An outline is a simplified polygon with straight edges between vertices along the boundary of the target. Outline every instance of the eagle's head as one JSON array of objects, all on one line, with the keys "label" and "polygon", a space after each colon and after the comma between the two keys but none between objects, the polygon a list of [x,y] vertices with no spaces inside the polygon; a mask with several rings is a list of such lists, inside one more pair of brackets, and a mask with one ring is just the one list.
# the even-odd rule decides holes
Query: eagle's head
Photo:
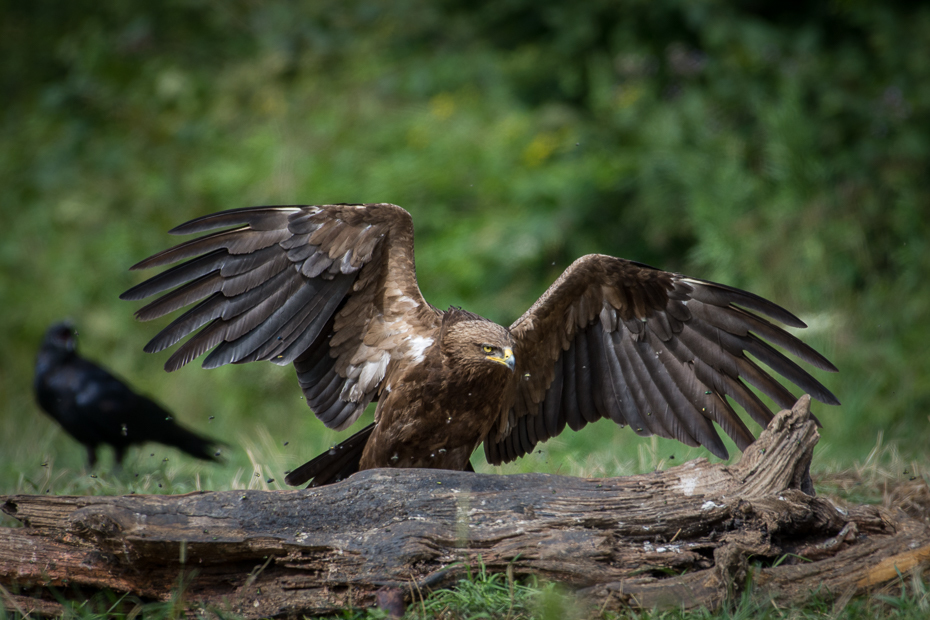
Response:
[{"label": "eagle's head", "polygon": [[493,369],[504,367],[513,372],[517,363],[513,352],[515,341],[507,329],[478,315],[451,307],[444,315],[441,339],[441,351],[446,362],[459,369],[493,373]]}]

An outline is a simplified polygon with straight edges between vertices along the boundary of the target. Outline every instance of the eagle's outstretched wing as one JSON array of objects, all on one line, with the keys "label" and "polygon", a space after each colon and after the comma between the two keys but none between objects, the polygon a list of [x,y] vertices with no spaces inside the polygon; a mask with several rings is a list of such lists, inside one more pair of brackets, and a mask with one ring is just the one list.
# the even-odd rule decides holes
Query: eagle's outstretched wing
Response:
[{"label": "eagle's outstretched wing", "polygon": [[376,394],[391,359],[421,356],[439,325],[439,313],[425,302],[416,283],[413,248],[413,226],[409,213],[392,204],[363,205],[284,206],[235,209],[204,216],[172,229],[174,235],[225,229],[160,252],[132,267],[142,269],[186,261],[145,281],[120,296],[135,301],[172,289],[135,313],[140,320],[150,320],[199,302],[167,326],[144,349],[150,353],[166,349],[200,328],[167,361],[165,368],[171,372],[213,348],[202,364],[208,369],[230,363],[267,360],[283,365],[293,362],[309,406],[328,427],[342,430],[353,423]]},{"label": "eagle's outstretched wing", "polygon": [[724,397],[729,396],[764,428],[773,414],[742,380],[759,389],[781,407],[790,408],[797,398],[745,354],[749,354],[817,399],[828,404],[839,404],[835,396],[803,369],[770,345],[775,345],[822,370],[837,371],[831,363],[807,345],[754,312],[796,328],[806,325],[786,310],[758,296],[730,287],[659,270],[642,264],[604,255],[587,255],[575,261],[524,315],[509,328],[517,342],[515,379],[519,381],[513,406],[503,414],[500,433],[485,440],[486,459],[497,465],[531,452],[537,443],[559,434],[567,425],[575,431],[603,417],[631,426],[638,434],[674,438],[690,446],[703,445],[720,458],[726,458],[727,452],[711,422],[717,422],[742,450],[755,439]]}]

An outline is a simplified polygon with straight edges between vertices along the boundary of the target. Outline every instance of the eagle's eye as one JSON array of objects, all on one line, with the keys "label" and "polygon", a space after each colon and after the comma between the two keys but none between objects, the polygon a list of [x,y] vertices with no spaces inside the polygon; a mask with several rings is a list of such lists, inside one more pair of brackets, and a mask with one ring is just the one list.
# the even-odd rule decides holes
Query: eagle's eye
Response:
[{"label": "eagle's eye", "polygon": [[490,345],[483,345],[482,348],[485,353],[489,354],[493,352],[495,348]]}]

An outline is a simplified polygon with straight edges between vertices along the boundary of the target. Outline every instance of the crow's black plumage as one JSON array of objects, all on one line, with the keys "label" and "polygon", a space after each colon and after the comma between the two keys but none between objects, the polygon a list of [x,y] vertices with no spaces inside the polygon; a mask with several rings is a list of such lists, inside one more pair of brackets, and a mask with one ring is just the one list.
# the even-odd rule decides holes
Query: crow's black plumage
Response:
[{"label": "crow's black plumage", "polygon": [[73,327],[67,321],[53,325],[46,331],[37,359],[34,386],[36,398],[40,407],[86,448],[90,466],[96,465],[96,448],[102,443],[114,447],[116,463],[121,463],[126,449],[131,445],[152,441],[175,447],[197,458],[208,460],[214,458],[214,446],[217,442],[189,431],[173,421],[172,414],[151,400],[136,393],[123,382],[96,364],[79,356],[77,352]]}]

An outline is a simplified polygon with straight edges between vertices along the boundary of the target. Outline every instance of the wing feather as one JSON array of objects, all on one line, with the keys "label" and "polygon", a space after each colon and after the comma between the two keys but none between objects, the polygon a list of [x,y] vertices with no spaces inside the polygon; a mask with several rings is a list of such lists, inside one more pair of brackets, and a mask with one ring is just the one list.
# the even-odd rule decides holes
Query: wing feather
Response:
[{"label": "wing feather", "polygon": [[734,304],[757,311],[791,327],[800,328],[805,328],[806,324],[785,309],[757,295],[721,284],[679,276],[686,282],[693,285],[690,295],[693,299],[723,308],[727,308]]},{"label": "wing feather", "polygon": [[224,308],[227,308],[226,299],[218,292],[201,302],[180,316],[162,330],[151,340],[145,346],[143,350],[149,353],[159,352],[175,344],[184,337],[223,314]]},{"label": "wing feather", "polygon": [[220,248],[171,268],[126,291],[123,295],[123,299],[137,300],[146,298],[152,295],[175,287],[210,274],[220,269],[228,258],[229,254]]},{"label": "wing feather", "polygon": [[[635,375],[627,368],[625,374],[617,350],[617,344],[613,339],[610,333],[601,328],[600,333],[602,360],[608,371],[604,387],[606,395],[605,402],[610,409],[611,418],[618,423],[627,423],[638,434],[650,434],[644,431],[647,426],[643,415],[648,406],[645,400],[645,396]],[[626,385],[623,384],[626,377]]]},{"label": "wing feather", "polygon": [[712,418],[703,411],[699,410],[695,403],[707,404],[707,389],[697,378],[688,365],[681,363],[673,353],[663,350],[662,343],[656,341],[656,336],[651,333],[647,336],[653,349],[663,352],[658,356],[644,356],[643,360],[650,376],[660,376],[663,380],[657,383],[667,402],[668,407],[665,412],[660,410],[655,413],[663,416],[663,421],[668,429],[675,429],[675,438],[689,445],[705,445],[719,447],[719,438],[711,423]]},{"label": "wing feather", "polygon": [[163,316],[183,307],[201,300],[222,290],[223,282],[221,275],[217,271],[200,277],[148,304],[136,312],[136,318],[141,321],[148,321]]},{"label": "wing feather", "polygon": [[693,377],[688,377],[674,356],[660,348],[657,335],[647,332],[650,336],[637,344],[626,338],[623,347],[640,384],[649,393],[652,410],[646,414],[654,434],[674,439],[691,446],[704,445],[719,457],[721,452],[725,455],[726,451],[709,421],[697,410],[691,401],[696,397]]},{"label": "wing feather", "polygon": [[[150,353],[159,351],[171,346],[206,323],[221,317],[228,322],[245,313],[257,309],[264,311],[266,316],[272,312],[285,300],[287,295],[300,286],[300,282],[294,279],[289,279],[285,273],[280,273],[254,288],[233,297],[227,297],[220,290],[186,312],[165,328],[145,346],[144,350]],[[147,320],[152,317],[147,313],[140,316],[140,320]]]},{"label": "wing feather", "polygon": [[635,396],[641,419],[635,421],[629,420],[637,433],[646,436],[654,434],[665,437],[674,437],[662,423],[657,413],[667,407],[668,402],[659,391],[658,383],[666,378],[661,376],[650,381],[649,371],[644,364],[650,353],[643,354],[640,342],[636,342],[623,332],[615,331],[610,334],[614,351],[623,373],[622,377],[632,379],[636,386],[630,390]]},{"label": "wing feather", "polygon": [[351,278],[344,277],[339,280],[312,280],[301,286],[269,315],[262,317],[260,321],[254,321],[250,315],[262,306],[257,306],[228,324],[226,341],[212,351],[203,364],[203,368],[214,368],[230,363],[271,359],[277,363],[290,363],[293,359],[282,361],[255,353],[267,344],[277,345],[276,337],[289,345],[296,340],[292,336],[308,331],[309,343],[313,341],[341,301],[345,291],[352,282]]},{"label": "wing feather", "polygon": [[[279,230],[287,226],[289,220],[293,215],[295,207],[291,206],[265,206],[231,209],[202,216],[171,229],[168,234],[181,235],[193,234],[233,226],[248,226],[251,230],[262,231],[268,231]],[[312,207],[307,209],[312,212]]]},{"label": "wing feather", "polygon": [[[517,432],[513,433],[515,437],[519,437],[519,448],[517,452],[522,455],[531,453],[537,442],[536,440],[535,425],[531,424],[527,420],[527,423],[520,424]],[[531,441],[529,431],[532,427],[533,433],[533,437]]]},{"label": "wing feather", "polygon": [[520,438],[521,452],[524,454],[530,453],[535,446],[541,441],[545,441],[546,436],[545,425],[545,417],[541,415],[529,416],[521,420],[517,433]]},{"label": "wing feather", "polygon": [[[282,255],[277,246],[270,246],[248,254],[228,255],[222,265],[220,271],[223,276],[230,277],[241,275],[248,272],[254,272],[263,267],[268,269],[270,273],[277,273],[278,269],[288,265],[286,257]],[[268,267],[269,263],[276,266],[272,268]]]},{"label": "wing feather", "polygon": [[[560,356],[555,365],[554,378],[550,385],[543,403],[542,414],[545,421],[545,428],[547,437],[553,437],[559,435],[566,425],[565,416],[560,415],[561,407],[561,400],[563,383],[562,370],[562,356]],[[533,446],[531,445],[528,451],[531,451]]]},{"label": "wing feather", "polygon": [[579,373],[576,369],[577,347],[574,343],[562,354],[563,366],[563,384],[561,410],[565,412],[566,423],[572,430],[577,431],[586,425],[579,403],[577,385]]},{"label": "wing feather", "polygon": [[587,335],[586,341],[591,358],[592,399],[599,418],[611,419],[621,426],[626,426],[626,421],[618,407],[613,407],[614,412],[605,399],[611,380],[610,372],[603,349],[601,336],[602,330],[599,323],[595,322],[587,329],[583,333]]},{"label": "wing feather", "polygon": [[198,357],[224,340],[226,328],[226,324],[219,321],[214,321],[189,339],[173,354],[169,357],[164,366],[166,371],[171,372],[180,368]]},{"label": "wing feather", "polygon": [[730,308],[730,312],[716,312],[710,311],[705,304],[691,304],[691,315],[720,329],[737,336],[746,336],[751,332],[780,347],[799,358],[822,370],[833,372],[837,371],[836,367],[820,354],[799,339],[762,318],[738,308]]},{"label": "wing feather", "polygon": [[[537,444],[540,442],[545,441],[549,438],[545,424],[545,417],[542,415],[536,415],[532,416],[526,416],[520,419],[520,423],[527,425],[529,427],[533,428]],[[542,403],[536,407],[541,410]]]},{"label": "wing feather", "polygon": [[[690,401],[694,408],[692,415],[686,416],[686,422],[694,425],[694,429],[709,427],[714,430],[707,420],[715,422],[734,440],[741,449],[754,440],[753,435],[725,399],[720,396],[727,394],[716,389],[705,362],[697,363],[697,356],[687,346],[683,338],[676,338],[665,344],[672,357],[665,357],[666,366],[673,372],[676,366],[670,362],[674,359],[684,374],[676,381],[679,386],[694,384],[690,392]],[[706,445],[702,437],[711,431],[694,430],[693,436]],[[754,420],[759,411],[746,409]],[[694,415],[700,412],[700,416]]]},{"label": "wing feather", "polygon": [[178,261],[202,255],[217,250],[224,250],[232,255],[246,254],[275,245],[290,235],[286,230],[268,230],[254,231],[247,227],[243,227],[210,235],[184,243],[159,253],[134,265],[131,270],[145,269],[172,264]]},{"label": "wing feather", "polygon": [[743,352],[750,353],[779,374],[788,379],[818,400],[830,404],[838,404],[834,396],[808,373],[799,366],[753,334],[738,336],[714,327],[708,323],[696,321],[688,325],[704,340],[704,348],[720,347],[729,354],[718,357],[721,364],[726,364],[728,373],[732,376],[741,375],[775,401],[781,408],[790,408],[798,399],[771,377],[762,372],[759,368],[747,360]]},{"label": "wing feather", "polygon": [[595,407],[592,397],[592,374],[594,369],[588,349],[587,340],[584,330],[576,334],[574,341],[576,350],[576,373],[578,405],[579,411],[584,421],[588,423],[596,422],[600,417]]}]

